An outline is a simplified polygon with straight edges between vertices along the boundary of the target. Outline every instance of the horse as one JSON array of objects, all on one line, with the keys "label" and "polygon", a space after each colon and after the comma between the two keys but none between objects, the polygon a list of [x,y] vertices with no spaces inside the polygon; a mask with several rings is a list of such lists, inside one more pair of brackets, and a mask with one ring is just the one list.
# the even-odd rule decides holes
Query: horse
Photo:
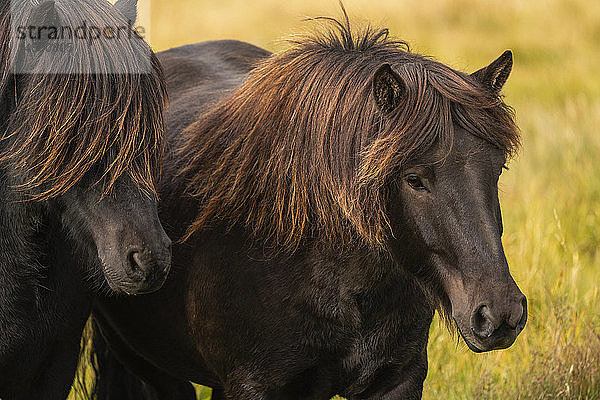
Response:
[{"label": "horse", "polygon": [[[164,107],[166,91],[162,68],[147,44],[139,38],[81,40],[73,35],[56,39],[56,29],[75,28],[83,20],[91,27],[129,27],[127,21],[135,21],[135,1],[122,0],[114,6],[104,0],[2,1],[0,6],[0,397],[4,399],[64,399],[68,394],[76,370],[83,327],[90,314],[94,294],[146,294],[161,287],[170,268],[170,242],[158,218],[156,188],[164,146]],[[58,50],[57,43],[68,47]]]},{"label": "horse", "polygon": [[428,367],[427,348],[429,329],[436,309],[456,329],[473,352],[509,348],[526,325],[527,301],[510,274],[501,239],[503,230],[497,183],[504,167],[520,146],[520,132],[500,92],[512,69],[512,53],[508,50],[487,66],[469,75],[410,51],[407,44],[390,38],[386,29],[354,30],[346,20],[327,19],[331,23],[315,33],[291,38],[291,48],[275,54],[238,41],[217,41],[184,46],[158,53],[166,74],[171,107],[167,114],[167,140],[171,151],[166,155],[160,187],[159,214],[171,237],[180,238],[173,248],[173,269],[162,290],[144,297],[99,299],[94,308],[95,329],[91,362],[95,369],[97,398],[195,399],[189,381],[213,387],[212,399],[328,399],[337,394],[348,399],[420,399]]}]

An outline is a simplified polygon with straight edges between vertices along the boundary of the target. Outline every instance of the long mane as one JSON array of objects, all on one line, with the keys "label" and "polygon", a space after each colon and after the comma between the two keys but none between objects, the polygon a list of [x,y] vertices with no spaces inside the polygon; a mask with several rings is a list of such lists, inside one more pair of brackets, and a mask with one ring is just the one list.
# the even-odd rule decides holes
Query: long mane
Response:
[{"label": "long mane", "polygon": [[[8,121],[3,121],[6,128],[0,141],[0,162],[10,164],[23,183],[19,188],[34,199],[43,200],[63,194],[86,177],[92,178],[92,183],[101,184],[105,194],[109,193],[118,179],[128,175],[143,191],[154,193],[162,156],[164,128],[163,109],[166,98],[166,89],[162,70],[158,60],[143,40],[79,40],[73,37],[68,44],[74,48],[72,52],[42,52],[33,59],[26,60],[26,52],[11,34],[11,26],[28,26],[28,19],[41,2],[34,0],[23,0],[11,3],[3,0],[0,6],[0,94],[12,113]],[[97,26],[126,26],[128,21],[106,0],[56,0],[48,3],[54,7],[56,17],[64,26],[74,26],[81,21]],[[15,65],[20,62],[28,62],[28,71],[22,74]],[[48,67],[62,68],[58,73],[48,73]],[[83,73],[88,66],[93,67],[93,73]]]},{"label": "long mane", "polygon": [[[273,242],[279,248],[294,250],[307,238],[338,244],[360,243],[381,248],[391,232],[386,215],[386,190],[396,171],[409,159],[417,157],[438,141],[451,141],[454,134],[454,123],[496,145],[509,157],[519,146],[519,132],[513,120],[511,110],[498,95],[485,88],[472,77],[433,60],[410,52],[407,44],[389,39],[387,30],[368,28],[359,33],[352,31],[347,16],[344,22],[331,19],[322,32],[293,39],[291,48],[266,59],[253,69],[243,84],[217,104],[186,131],[179,147],[180,173],[189,194],[200,199],[201,207],[185,238],[220,219],[244,225],[259,239]],[[402,104],[390,115],[382,115],[374,101],[372,83],[375,71],[385,63],[390,64],[408,87]]]}]

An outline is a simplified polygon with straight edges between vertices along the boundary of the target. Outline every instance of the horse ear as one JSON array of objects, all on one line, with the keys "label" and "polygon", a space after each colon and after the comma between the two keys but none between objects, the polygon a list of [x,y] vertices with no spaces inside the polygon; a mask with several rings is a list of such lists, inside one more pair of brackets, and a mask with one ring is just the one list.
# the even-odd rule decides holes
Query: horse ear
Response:
[{"label": "horse ear", "polygon": [[373,95],[378,108],[384,113],[390,113],[399,105],[406,91],[405,84],[395,71],[394,72],[389,64],[384,64],[376,71],[373,80]]},{"label": "horse ear", "polygon": [[471,76],[495,92],[499,93],[507,80],[512,69],[513,61],[513,56],[511,50],[506,50],[504,53],[489,65],[471,74]]},{"label": "horse ear", "polygon": [[138,0],[118,0],[114,5],[125,17],[129,21],[133,24],[137,19],[137,6]]}]

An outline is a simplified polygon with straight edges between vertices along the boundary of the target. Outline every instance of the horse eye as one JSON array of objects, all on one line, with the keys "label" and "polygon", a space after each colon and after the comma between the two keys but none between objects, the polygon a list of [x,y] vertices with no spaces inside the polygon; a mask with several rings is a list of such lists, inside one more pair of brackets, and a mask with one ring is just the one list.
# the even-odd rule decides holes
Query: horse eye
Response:
[{"label": "horse eye", "polygon": [[423,190],[426,188],[425,187],[421,179],[418,175],[414,174],[409,174],[405,178],[410,187],[416,190]]}]

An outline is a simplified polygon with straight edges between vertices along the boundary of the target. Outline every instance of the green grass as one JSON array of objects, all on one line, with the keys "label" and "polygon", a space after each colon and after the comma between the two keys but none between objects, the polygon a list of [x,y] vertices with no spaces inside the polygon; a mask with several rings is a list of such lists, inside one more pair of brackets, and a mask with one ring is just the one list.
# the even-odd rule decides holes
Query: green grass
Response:
[{"label": "green grass", "polygon": [[[392,35],[410,41],[414,50],[431,55],[456,68],[471,71],[485,65],[508,48],[514,51],[516,65],[505,89],[507,101],[514,106],[523,135],[523,148],[501,180],[502,203],[505,226],[504,243],[513,276],[529,300],[529,325],[510,349],[484,354],[473,354],[436,321],[432,324],[429,348],[429,371],[424,390],[424,399],[600,399],[600,111],[600,2],[584,0],[506,0],[502,1],[346,0],[344,5],[355,20],[391,27]],[[286,47],[278,38],[307,28],[302,16],[339,15],[337,1],[307,0],[208,1],[190,0],[153,0],[152,44],[158,50],[182,44],[211,39],[228,38],[240,39],[274,50]],[[209,390],[200,389],[200,398],[209,398]]]}]

